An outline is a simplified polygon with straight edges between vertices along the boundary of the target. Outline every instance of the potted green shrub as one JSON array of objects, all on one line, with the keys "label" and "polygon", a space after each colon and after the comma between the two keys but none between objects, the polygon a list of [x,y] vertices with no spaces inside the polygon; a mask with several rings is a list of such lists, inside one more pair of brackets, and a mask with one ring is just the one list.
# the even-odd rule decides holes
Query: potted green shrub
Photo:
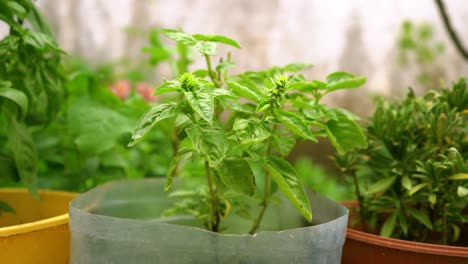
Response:
[{"label": "potted green shrub", "polygon": [[[0,21],[8,26],[9,32],[0,39],[0,187],[24,187],[28,188],[0,188],[0,248],[2,263],[64,263],[69,255],[67,250],[69,242],[67,204],[75,194],[57,191],[38,190],[37,180],[38,160],[36,145],[32,136],[33,131],[43,128],[54,118],[60,106],[62,95],[63,74],[61,68],[61,57],[63,53],[59,48],[47,23],[30,0],[21,0],[17,1],[0,1]],[[27,247],[28,253],[24,254]]]},{"label": "potted green shrub", "polygon": [[450,88],[445,88],[438,91],[430,91],[418,98],[411,89],[404,100],[392,103],[380,100],[367,128],[368,148],[336,157],[345,173],[354,179],[359,208],[358,213],[351,218],[343,259],[346,263],[467,263],[468,259],[467,239],[468,223],[468,128],[467,124],[468,94],[466,79],[461,79]]},{"label": "potted green shrub", "polygon": [[72,238],[71,243],[71,263],[311,263],[340,263],[347,220],[347,210],[339,204],[315,194],[307,194],[293,166],[285,159],[297,142],[306,140],[315,141],[317,136],[327,136],[340,153],[368,146],[363,133],[355,121],[356,116],[343,109],[326,107],[320,100],[327,94],[342,89],[359,87],[367,80],[342,71],[329,74],[326,81],[307,81],[298,71],[311,67],[307,64],[298,63],[257,72],[249,71],[229,77],[228,72],[234,65],[230,53],[215,66],[212,61],[219,43],[238,48],[239,44],[230,38],[214,35],[192,35],[176,30],[163,30],[164,34],[178,43],[179,50],[195,49],[205,58],[207,68],[190,73],[186,72],[173,80],[166,80],[155,89],[155,95],[165,96],[144,114],[137,124],[130,147],[136,144],[154,128],[169,131],[172,148],[172,159],[165,182],[158,180],[146,180],[124,181],[106,184],[79,196],[71,204],[70,210]]}]

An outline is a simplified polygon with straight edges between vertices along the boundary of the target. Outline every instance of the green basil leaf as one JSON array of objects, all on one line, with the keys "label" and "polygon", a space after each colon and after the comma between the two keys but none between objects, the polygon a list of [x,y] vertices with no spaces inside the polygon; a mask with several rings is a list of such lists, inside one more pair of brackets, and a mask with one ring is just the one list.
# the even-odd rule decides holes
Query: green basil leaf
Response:
[{"label": "green basil leaf", "polygon": [[397,212],[394,212],[391,216],[387,218],[387,219],[384,223],[381,230],[380,235],[384,237],[390,237],[392,234],[394,230],[396,221],[398,214]]},{"label": "green basil leaf", "polygon": [[250,120],[238,118],[234,122],[232,130],[235,131],[239,139],[242,144],[248,146],[261,143],[267,139],[271,136],[270,132],[260,123],[254,120]]},{"label": "green basil leaf", "polygon": [[409,207],[407,209],[412,216],[418,221],[428,228],[428,229],[432,230],[433,228],[432,224],[427,214],[424,213],[416,209]]},{"label": "green basil leaf", "polygon": [[234,40],[230,38],[224,36],[216,35],[206,35],[196,34],[192,36],[197,40],[202,41],[208,41],[221,43],[232,46],[237,48],[241,48],[239,44]]},{"label": "green basil leaf", "polygon": [[255,194],[256,187],[255,182],[255,178],[253,173],[248,162],[244,159],[240,158],[225,158],[219,166],[219,175],[224,184],[228,187],[238,192],[251,196]]},{"label": "green basil leaf", "polygon": [[214,42],[206,41],[202,41],[196,43],[195,47],[201,54],[210,56],[215,55],[216,55],[217,51],[217,44]]},{"label": "green basil leaf", "polygon": [[327,89],[328,91],[332,91],[340,89],[356,88],[361,86],[366,82],[366,78],[364,77],[355,77],[353,74],[345,72],[335,72],[327,76]]},{"label": "green basil leaf", "polygon": [[24,17],[25,16],[27,12],[25,8],[21,4],[17,3],[14,1],[9,1],[8,0],[7,5],[13,12],[18,14],[22,17]]},{"label": "green basil leaf", "polygon": [[214,167],[223,161],[226,155],[228,148],[228,143],[223,131],[222,130],[208,129],[202,129],[198,127],[190,127],[185,130],[195,149],[199,153],[207,158],[209,163],[209,167]]},{"label": "green basil leaf", "polygon": [[294,113],[281,110],[275,111],[275,115],[281,124],[282,124],[291,131],[295,134],[303,138],[316,142],[317,140],[312,133],[310,129],[302,117],[301,117],[297,114]]},{"label": "green basil leaf", "polygon": [[8,136],[8,140],[19,175],[24,184],[25,184],[31,193],[38,198],[37,185],[38,158],[35,145],[31,134],[25,124],[17,122],[16,118],[11,118],[10,123]]},{"label": "green basil leaf", "polygon": [[265,112],[271,107],[271,105],[268,100],[263,100],[265,101],[261,101],[257,106],[255,110],[256,113]]},{"label": "green basil leaf", "polygon": [[82,153],[89,155],[99,155],[109,150],[118,144],[118,140],[122,135],[133,132],[134,126],[134,119],[128,117],[105,105],[98,103],[97,101],[84,98],[79,98],[70,105],[67,114],[67,123],[70,133],[75,138],[74,142]]},{"label": "green basil leaf", "polygon": [[211,124],[213,120],[214,108],[214,104],[212,96],[208,91],[203,90],[203,91],[188,92],[184,92],[184,94],[191,108],[206,121]]},{"label": "green basil leaf", "polygon": [[28,100],[26,95],[21,91],[16,89],[10,88],[11,83],[7,82],[0,82],[0,98],[2,97],[12,101],[17,105],[20,111],[20,119],[23,120],[26,116],[28,112]]},{"label": "green basil leaf", "polygon": [[285,196],[299,211],[309,222],[312,218],[312,214],[309,201],[299,177],[295,169],[290,163],[283,159],[276,157],[268,157],[265,161],[265,165],[271,176],[275,181],[277,183],[278,187]]},{"label": "green basil leaf", "polygon": [[393,177],[388,177],[380,180],[368,187],[366,194],[368,195],[386,191],[389,187],[390,188],[395,181],[396,180],[396,176],[391,176]]},{"label": "green basil leaf", "polygon": [[170,81],[164,80],[164,83],[157,87],[154,92],[153,95],[158,95],[166,93],[176,91],[181,91],[180,82],[176,80],[172,80]]},{"label": "green basil leaf", "polygon": [[192,72],[192,76],[193,75],[198,78],[204,78],[208,76],[208,70],[202,69],[198,69],[200,70],[194,70],[196,71]]},{"label": "green basil leaf", "polygon": [[191,46],[195,45],[197,42],[197,40],[192,36],[184,32],[179,30],[167,29],[162,29],[161,31],[164,35],[173,40],[179,43],[180,43]]},{"label": "green basil leaf", "polygon": [[46,34],[39,32],[28,33],[24,38],[24,42],[29,45],[39,50],[56,49],[58,49],[57,45],[54,39],[50,36]]},{"label": "green basil leaf", "polygon": [[145,113],[143,115],[138,121],[132,136],[133,141],[127,145],[129,146],[133,146],[139,142],[146,134],[149,130],[162,120],[176,116],[181,112],[181,106],[175,103],[166,103],[164,104],[159,104],[154,106],[149,110]]},{"label": "green basil leaf", "polygon": [[260,90],[254,85],[249,85],[245,84],[245,85],[235,82],[228,81],[225,83],[229,86],[228,87],[232,89],[234,93],[240,96],[255,102],[258,103],[260,102],[262,97],[261,94]]},{"label": "green basil leaf", "polygon": [[291,63],[281,68],[286,72],[298,72],[303,70],[312,68],[313,66],[312,64],[304,63]]},{"label": "green basil leaf", "polygon": [[329,120],[326,124],[326,131],[331,143],[336,149],[340,154],[347,152],[356,148],[367,148],[367,141],[364,133],[360,127],[356,122],[344,115],[340,115],[337,120]]}]

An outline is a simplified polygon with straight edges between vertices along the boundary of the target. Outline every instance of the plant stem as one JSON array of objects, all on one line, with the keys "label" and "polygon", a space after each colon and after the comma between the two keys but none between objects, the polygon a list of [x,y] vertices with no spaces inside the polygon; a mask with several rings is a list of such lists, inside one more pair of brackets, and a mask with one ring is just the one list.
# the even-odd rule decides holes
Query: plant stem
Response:
[{"label": "plant stem", "polygon": [[355,190],[356,195],[358,200],[359,210],[360,215],[361,219],[359,220],[365,225],[363,225],[365,230],[364,231],[368,230],[367,229],[365,222],[366,224],[366,222],[363,198],[361,195],[359,187],[359,182],[357,178],[357,176],[355,172],[352,172],[351,174],[354,182]]},{"label": "plant stem", "polygon": [[206,62],[208,71],[208,75],[213,83],[216,87],[220,87],[222,85],[219,82],[219,80],[217,80],[216,75],[212,69],[211,61],[209,56],[208,55],[204,55]]},{"label": "plant stem", "polygon": [[435,0],[437,6],[441,17],[442,17],[443,22],[446,29],[453,43],[454,43],[457,50],[460,54],[466,60],[468,60],[468,53],[466,49],[463,46],[460,39],[455,31],[446,11],[445,6],[442,0]]},{"label": "plant stem", "polygon": [[211,173],[208,161],[205,161],[205,167],[208,183],[210,194],[210,204],[211,220],[209,224],[209,229],[214,232],[219,232],[220,220],[220,214],[218,213],[217,206],[218,200],[216,188]]},{"label": "plant stem", "polygon": [[271,180],[268,170],[265,175],[265,193],[262,201],[260,207],[261,205],[260,210],[258,215],[254,222],[254,223],[249,232],[249,234],[253,234],[256,232],[260,225],[261,219],[262,221],[263,216],[268,204],[268,200],[270,193]]},{"label": "plant stem", "polygon": [[[260,210],[249,232],[249,234],[254,234],[257,230],[259,227],[265,211],[268,205],[268,201],[270,194],[271,182],[271,178],[268,170],[266,170],[265,177],[265,191],[264,196],[260,205]],[[272,149],[272,141],[270,137],[267,153],[266,157],[270,156]],[[277,126],[276,124],[273,129],[273,133],[276,130]]]}]

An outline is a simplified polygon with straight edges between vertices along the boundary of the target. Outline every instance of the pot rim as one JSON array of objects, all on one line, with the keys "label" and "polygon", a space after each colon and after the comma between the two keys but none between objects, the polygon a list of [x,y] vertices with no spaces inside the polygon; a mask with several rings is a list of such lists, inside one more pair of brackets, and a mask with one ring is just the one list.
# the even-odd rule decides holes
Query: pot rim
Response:
[{"label": "pot rim", "polygon": [[[372,234],[348,227],[346,237],[355,240],[369,244],[373,244],[390,248],[420,253],[439,255],[451,256],[464,257],[468,258],[468,247],[449,246],[443,245],[425,243],[403,240],[392,238],[382,237],[378,235]],[[346,201],[341,203],[348,207],[353,207],[357,206],[357,201]]]},{"label": "pot rim", "polygon": [[[10,226],[0,227],[0,238],[5,237],[22,234],[24,233],[37,231],[62,225],[67,224],[69,220],[69,216],[67,212],[56,216],[32,222]],[[53,190],[39,190],[39,195],[48,195],[64,197],[72,198],[77,196],[77,193],[63,191]],[[29,194],[29,191],[25,189],[9,188],[0,188],[0,192],[8,194]]]},{"label": "pot rim", "polygon": [[125,184],[134,183],[138,181],[162,181],[165,179],[155,178],[144,178],[142,179],[124,179],[112,181],[105,183],[79,195],[70,202],[69,213],[72,217],[70,222],[73,227],[73,215],[80,215],[102,220],[108,219],[117,222],[139,222],[144,223],[157,222],[162,225],[166,225],[177,226],[182,229],[195,229],[199,231],[213,234],[217,236],[236,237],[254,237],[265,234],[294,232],[298,230],[310,228],[316,228],[317,226],[334,225],[338,222],[348,218],[349,212],[348,208],[339,202],[331,199],[316,192],[312,191],[311,194],[319,196],[331,202],[344,209],[344,212],[339,213],[339,216],[336,216],[329,220],[313,225],[303,226],[280,230],[261,230],[254,234],[250,234],[244,233],[240,234],[234,233],[218,233],[198,227],[174,224],[169,221],[159,219],[159,221],[154,219],[149,220],[141,219],[124,218],[96,213],[89,211],[95,209],[97,203],[93,203],[84,207],[78,206],[75,204],[90,194],[90,193],[108,189],[112,184]]}]

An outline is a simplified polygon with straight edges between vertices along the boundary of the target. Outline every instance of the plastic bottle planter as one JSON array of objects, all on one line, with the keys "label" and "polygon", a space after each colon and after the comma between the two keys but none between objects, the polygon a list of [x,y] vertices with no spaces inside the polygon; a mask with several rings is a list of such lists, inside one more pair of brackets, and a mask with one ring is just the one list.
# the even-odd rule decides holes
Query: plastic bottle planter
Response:
[{"label": "plastic bottle planter", "polygon": [[68,192],[44,190],[38,192],[40,199],[36,199],[25,189],[6,189],[0,189],[0,200],[8,204],[15,209],[15,213],[3,213],[0,217],[0,263],[24,264],[37,263],[60,264],[67,263],[69,256],[69,244],[70,236],[68,226],[68,216],[67,211],[69,202],[78,194]]},{"label": "plastic bottle planter", "polygon": [[348,212],[345,207],[322,196],[314,194],[310,195],[314,217],[314,225],[305,227],[302,217],[287,203],[270,204],[261,227],[262,231],[255,235],[239,234],[239,230],[247,230],[251,222],[238,218],[226,219],[224,223],[230,228],[223,234],[213,233],[197,227],[195,221],[189,217],[159,218],[161,212],[173,202],[162,192],[164,182],[157,179],[119,181],[106,184],[81,195],[72,201],[70,207],[71,253],[71,264],[114,263],[131,263],[135,264],[148,263],[182,264],[187,263],[307,263],[340,263],[343,245],[345,240]]}]

